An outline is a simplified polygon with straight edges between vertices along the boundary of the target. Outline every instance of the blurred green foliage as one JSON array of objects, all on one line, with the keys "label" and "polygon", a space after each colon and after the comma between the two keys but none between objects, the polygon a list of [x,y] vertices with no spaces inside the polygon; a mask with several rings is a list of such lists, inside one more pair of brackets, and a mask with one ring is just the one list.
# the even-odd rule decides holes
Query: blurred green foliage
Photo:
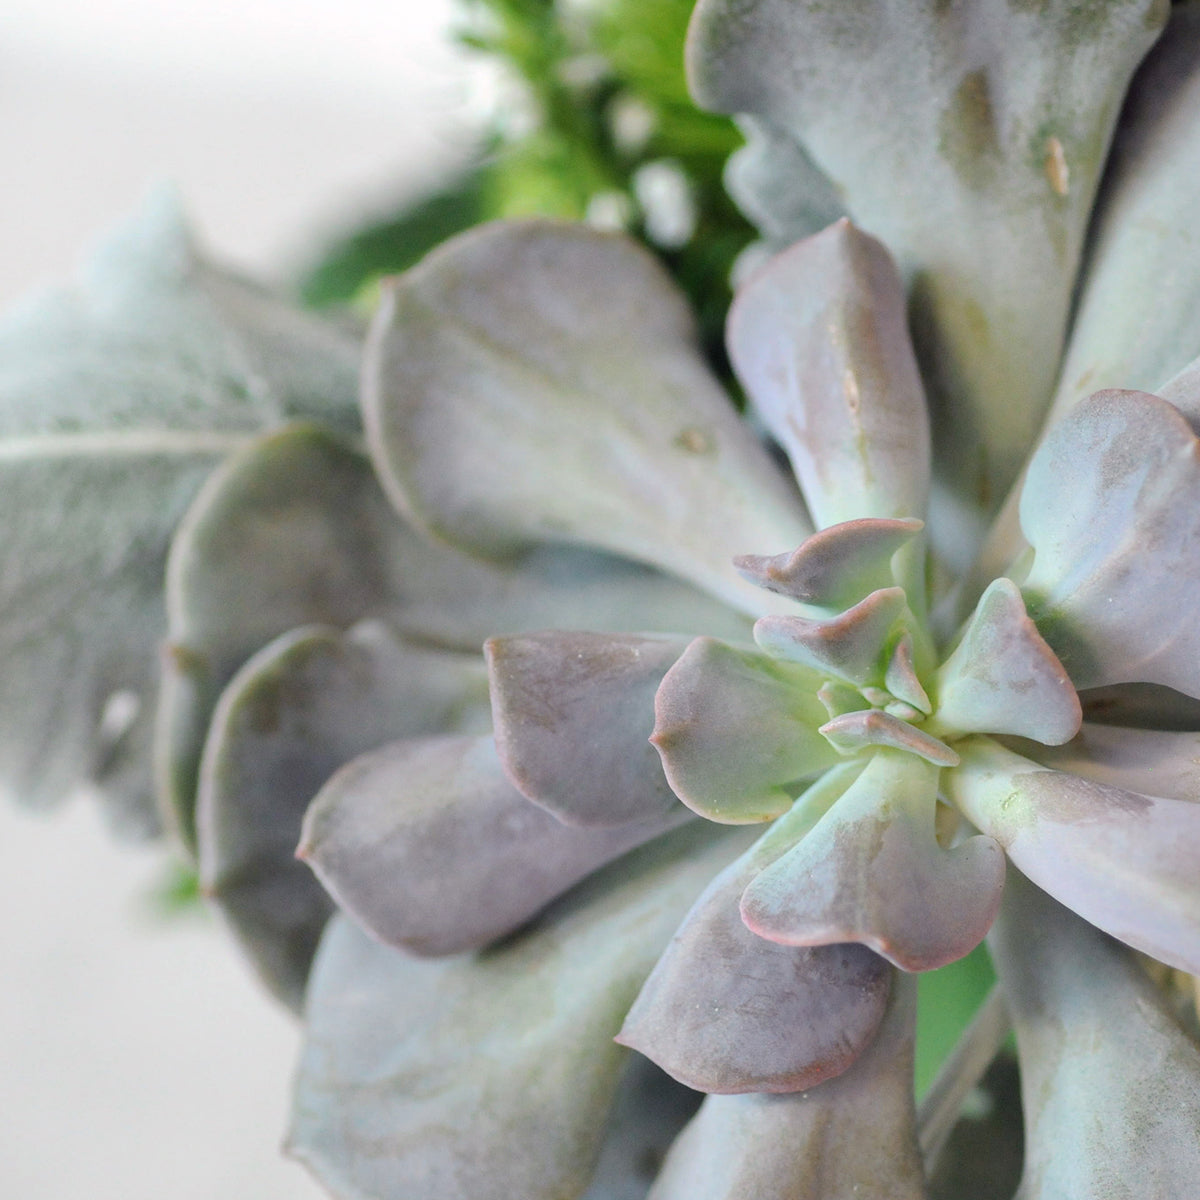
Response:
[{"label": "blurred green foliage", "polygon": [[927,1091],[942,1064],[954,1048],[996,981],[996,976],[985,945],[981,944],[966,957],[939,969],[922,973],[918,978],[918,1010],[915,1064],[915,1085],[918,1098]]},{"label": "blurred green foliage", "polygon": [[437,190],[329,245],[301,281],[302,298],[314,307],[346,302],[371,294],[379,277],[406,269],[445,238],[487,219],[537,214],[624,227],[658,255],[690,297],[700,321],[705,345],[718,368],[724,368],[721,332],[730,297],[728,278],[732,262],[755,234],[725,193],[721,176],[726,159],[742,140],[731,120],[698,111],[687,96],[682,49],[693,0],[462,0],[462,42],[475,52],[499,61],[514,86],[475,161]]}]

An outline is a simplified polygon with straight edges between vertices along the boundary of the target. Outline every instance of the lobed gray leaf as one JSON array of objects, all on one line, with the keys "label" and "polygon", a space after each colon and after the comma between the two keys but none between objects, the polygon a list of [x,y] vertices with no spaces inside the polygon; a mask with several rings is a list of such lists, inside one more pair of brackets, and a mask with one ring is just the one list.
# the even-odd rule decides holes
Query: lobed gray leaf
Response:
[{"label": "lobed gray leaf", "polygon": [[754,625],[754,637],[757,644],[770,654],[860,687],[881,685],[885,682],[886,668],[885,652],[895,627],[907,609],[907,598],[903,588],[887,587],[873,592],[846,611],[834,617],[816,619],[791,615],[773,615],[760,618]]},{"label": "lobed gray leaf", "polygon": [[896,554],[923,529],[924,523],[915,519],[860,518],[827,527],[815,533],[793,551],[775,556],[741,555],[734,560],[736,570],[753,583],[807,605],[839,611],[850,607],[869,593],[901,582],[893,565]]},{"label": "lobed gray leaf", "polygon": [[85,782],[97,787],[111,799],[117,820],[146,833],[156,826],[149,749],[162,621],[162,578],[169,537],[206,476],[228,453],[258,432],[299,416],[315,416],[347,430],[356,426],[357,338],[215,268],[199,253],[171,195],[156,195],[94,255],[74,285],[41,295],[9,315],[0,328],[0,629],[0,711],[0,783],[31,804],[49,805]]},{"label": "lobed gray leaf", "polygon": [[947,744],[906,720],[880,709],[861,709],[837,715],[820,727],[819,731],[841,754],[854,755],[870,747],[903,751],[937,767],[954,767],[960,762],[957,753]]},{"label": "lobed gray leaf", "polygon": [[863,946],[840,945],[811,948],[783,946],[756,936],[745,926],[738,909],[739,898],[749,882],[800,837],[854,775],[854,769],[832,772],[737,860],[712,881],[694,905],[644,985],[621,1030],[618,1040],[646,1055],[686,1086],[713,1093],[801,1092],[846,1070],[871,1042],[886,1006],[891,973],[884,961]]},{"label": "lobed gray leaf", "polygon": [[1019,588],[1010,580],[1002,577],[991,584],[980,599],[956,647],[937,672],[935,726],[936,730],[1017,735],[1054,746],[1067,742],[1078,732],[1083,717],[1079,698],[1063,666],[1028,617]]},{"label": "lobed gray leaf", "polygon": [[781,661],[752,648],[730,645],[713,638],[697,638],[665,675],[656,695],[652,745],[658,750],[669,786],[688,807],[710,820],[733,824],[762,822],[788,811],[796,797],[798,781],[812,777],[838,761],[839,756],[815,730],[825,714],[816,694],[819,677],[804,667]]}]

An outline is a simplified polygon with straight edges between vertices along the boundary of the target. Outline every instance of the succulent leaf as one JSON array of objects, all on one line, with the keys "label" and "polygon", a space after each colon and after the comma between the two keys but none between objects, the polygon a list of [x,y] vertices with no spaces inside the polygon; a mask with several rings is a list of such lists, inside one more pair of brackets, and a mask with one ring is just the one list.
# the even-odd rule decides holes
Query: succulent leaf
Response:
[{"label": "succulent leaf", "polygon": [[691,82],[701,105],[721,111],[754,115],[795,140],[841,195],[852,218],[889,247],[911,285],[918,354],[931,388],[938,467],[968,503],[991,508],[1001,499],[1035,436],[1056,376],[1082,242],[1112,129],[1131,73],[1159,33],[1168,7],[1159,0],[1114,0],[1082,7],[1070,0],[1036,6],[981,1],[949,6],[936,0],[878,0],[866,5],[832,5],[813,0],[700,0],[689,36]]},{"label": "succulent leaf", "polygon": [[356,426],[357,338],[307,315],[209,264],[196,247],[172,196],[157,194],[93,256],[75,285],[38,296],[8,316],[0,329],[0,496],[4,568],[0,581],[0,712],[0,783],[26,802],[47,806],[87,782],[109,795],[115,819],[145,834],[156,826],[149,753],[162,621],[162,576],[168,540],[203,479],[224,456],[260,431],[300,416],[315,416],[347,430]]},{"label": "succulent leaf", "polygon": [[[1188,3],[1173,6],[1167,30],[1132,81],[1099,198],[1084,284],[1050,420],[1059,420],[1089,393],[1106,388],[1130,388],[1156,392],[1200,353],[1200,272],[1196,271],[1194,182],[1200,169],[1200,5]],[[1198,402],[1188,414],[1193,421],[1200,413]]]},{"label": "succulent leaf", "polygon": [[712,1093],[801,1092],[846,1070],[871,1041],[886,1006],[891,973],[882,959],[863,947],[846,945],[804,948],[777,945],[750,932],[741,919],[737,902],[749,881],[809,828],[832,795],[842,790],[853,773],[838,773],[839,778],[815,785],[815,794],[798,802],[796,810],[772,828],[710,883],[692,908],[646,982],[625,1021],[618,1040],[646,1055],[686,1085]]},{"label": "succulent leaf", "polygon": [[728,835],[713,837],[713,827],[697,823],[628,857],[568,896],[529,929],[478,957],[422,962],[374,940],[345,918],[333,920],[318,954],[309,992],[307,1042],[300,1068],[288,1146],[338,1198],[418,1195],[423,1200],[557,1200],[583,1193],[594,1167],[626,1053],[612,1040],[636,991],[697,892],[736,852]]},{"label": "succulent leaf", "polygon": [[392,499],[421,526],[478,554],[502,558],[543,540],[579,542],[665,567],[754,616],[773,609],[770,598],[741,580],[731,568],[732,556],[749,547],[775,553],[797,544],[813,530],[789,483],[743,423],[702,362],[686,304],[654,260],[630,240],[544,221],[487,225],[442,248],[396,282],[385,299],[368,347],[364,404],[373,458]]},{"label": "succulent leaf", "polygon": [[895,977],[888,1010],[872,1043],[849,1070],[811,1091],[787,1095],[710,1095],[673,1147],[648,1200],[792,1200],[796,1197],[854,1196],[856,1200],[923,1200],[926,1194],[916,1139],[912,1079],[916,983]]},{"label": "succulent leaf", "polygon": [[265,982],[284,1002],[299,1010],[309,968],[321,931],[334,906],[328,894],[294,854],[306,808],[330,775],[347,761],[392,739],[487,725],[486,678],[478,657],[406,644],[380,623],[368,621],[345,633],[329,628],[304,627],[271,642],[245,664],[225,690],[213,716],[201,770],[197,810],[199,872],[202,890],[216,901]]},{"label": "succulent leaf", "polygon": [[342,907],[383,942],[423,955],[447,955],[484,946],[518,928],[571,886],[614,859],[686,821],[692,815],[683,808],[600,830],[567,824],[527,799],[511,785],[501,766],[491,737],[448,736],[400,740],[353,760],[334,774],[315,798],[304,820],[299,853]]},{"label": "succulent leaf", "polygon": [[1012,734],[1054,746],[1067,742],[1078,732],[1082,718],[1081,704],[1068,675],[1027,614],[1019,588],[1010,580],[1001,577],[992,583],[981,598],[954,651],[938,670],[936,688],[937,701],[936,728],[961,733]]},{"label": "succulent leaf", "polygon": [[916,653],[912,636],[906,632],[897,642],[885,672],[885,690],[898,700],[909,705],[919,713],[928,715],[932,710],[932,704],[917,674],[915,666]]},{"label": "succulent leaf", "polygon": [[1200,801],[1200,732],[1132,728],[1084,722],[1075,738],[1062,746],[1044,747],[1022,744],[1019,752],[1054,770],[1067,772],[1108,787],[1178,800]]},{"label": "succulent leaf", "polygon": [[1014,878],[990,941],[1016,1031],[1021,1060],[1026,1132],[1025,1169],[1018,1200],[1056,1200],[1060,1197],[1108,1197],[1126,1191],[1149,1200],[1170,1200],[1193,1193],[1200,1169],[1200,1051],[1169,1012],[1161,994],[1125,951],[1019,877]]},{"label": "succulent leaf", "polygon": [[892,558],[924,528],[924,522],[914,519],[861,518],[826,527],[814,534],[792,552],[773,556],[743,555],[734,559],[738,573],[759,587],[784,595],[801,603],[837,611],[849,608],[869,593],[898,584]]},{"label": "succulent leaf", "polygon": [[1032,881],[1092,924],[1159,960],[1192,973],[1200,973],[1200,897],[1197,893],[1195,849],[1200,843],[1200,802],[1139,794],[1045,768],[981,737],[959,743],[963,764],[943,778],[945,792],[977,828],[999,841],[1015,865]]},{"label": "succulent leaf", "polygon": [[836,763],[839,756],[815,730],[825,714],[816,694],[819,678],[804,667],[778,660],[756,650],[705,637],[695,639],[664,677],[656,696],[653,744],[660,754],[669,786],[689,808],[710,820],[735,824],[767,821],[789,810],[798,792],[796,784]]},{"label": "succulent leaf", "polygon": [[230,459],[205,485],[176,533],[168,565],[167,596],[170,641],[159,713],[160,776],[182,835],[191,839],[196,773],[205,734],[217,696],[236,670],[265,642],[301,624],[322,623],[346,627],[363,618],[384,616],[398,630],[439,645],[475,652],[490,633],[582,623],[597,629],[639,627],[682,631],[720,628],[737,637],[746,623],[710,598],[660,573],[575,548],[540,548],[506,564],[489,564],[418,536],[394,512],[363,454],[337,436],[313,426],[295,426],[258,440]]},{"label": "succulent leaf", "polygon": [[896,749],[918,757],[935,767],[953,767],[959,762],[958,754],[948,745],[932,735],[889,712],[877,709],[860,709],[835,716],[820,727],[819,731],[840,753],[853,755],[872,747]]},{"label": "succulent leaf", "polygon": [[803,839],[754,878],[743,894],[740,911],[748,927],[758,935],[784,945],[820,946],[848,942],[862,943],[906,971],[930,970],[965,956],[983,939],[999,905],[1005,870],[1003,851],[991,837],[973,837],[950,849],[942,849],[934,836],[939,769],[910,752],[882,750],[876,752],[861,774]]},{"label": "succulent leaf", "polygon": [[861,518],[919,517],[925,513],[929,479],[929,427],[924,393],[908,333],[904,290],[887,249],[845,220],[771,258],[739,291],[728,318],[727,343],[734,369],[765,423],[787,453],[818,529]]},{"label": "succulent leaf", "polygon": [[497,751],[508,778],[522,794],[568,824],[607,827],[671,812],[678,804],[650,739],[655,720],[654,696],[665,674],[686,648],[686,638],[558,632],[491,639],[485,644]]},{"label": "succulent leaf", "polygon": [[1098,393],[1075,407],[1052,431],[1032,459],[1021,500],[1021,524],[1036,554],[1023,587],[1030,614],[1079,689],[1133,681],[1162,684],[1200,698],[1200,624],[1190,616],[1200,585],[1200,444],[1183,416],[1171,404],[1145,392],[1111,391]]},{"label": "succulent leaf", "polygon": [[877,687],[885,682],[886,662],[883,650],[895,625],[907,608],[907,598],[903,588],[887,587],[875,591],[844,612],[832,618],[814,619],[791,615],[765,616],[754,624],[754,639],[761,648],[771,654],[859,687]]},{"label": "succulent leaf", "polygon": [[[1132,79],[1098,199],[1079,300],[1053,403],[1044,426],[1049,429],[1085,397],[1100,389],[1131,388],[1156,392],[1182,410],[1194,428],[1200,428],[1200,388],[1193,386],[1167,394],[1166,381],[1176,379],[1200,350],[1200,272],[1195,271],[1193,181],[1200,170],[1200,4],[1173,3],[1167,29]],[[1017,515],[1019,488],[1013,490],[989,536],[979,573],[984,578],[1004,572],[1025,548]]]},{"label": "succulent leaf", "polygon": [[744,115],[737,121],[746,139],[746,145],[731,156],[726,166],[725,179],[727,190],[742,211],[767,238],[784,246],[817,233],[845,215],[845,203],[834,184],[813,162],[805,150],[785,128],[776,126],[768,119]]}]

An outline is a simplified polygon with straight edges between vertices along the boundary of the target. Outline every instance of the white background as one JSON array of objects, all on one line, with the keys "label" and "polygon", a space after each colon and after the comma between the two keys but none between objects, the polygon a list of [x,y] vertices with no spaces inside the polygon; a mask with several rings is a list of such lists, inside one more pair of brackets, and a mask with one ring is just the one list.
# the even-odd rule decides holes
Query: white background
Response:
[{"label": "white background", "polygon": [[[315,233],[376,209],[462,154],[481,88],[445,36],[454,0],[40,0],[3,0],[0,21],[0,309],[37,284],[65,277],[91,239],[132,210],[148,185],[174,179],[207,242],[224,258],[278,276]],[[0,1193],[3,1200],[305,1200],[321,1195],[302,1169],[278,1156],[298,1035],[292,1020],[259,991],[211,917],[156,921],[144,897],[162,871],[157,853],[114,845],[89,805],[77,802],[47,819],[0,806]]]}]

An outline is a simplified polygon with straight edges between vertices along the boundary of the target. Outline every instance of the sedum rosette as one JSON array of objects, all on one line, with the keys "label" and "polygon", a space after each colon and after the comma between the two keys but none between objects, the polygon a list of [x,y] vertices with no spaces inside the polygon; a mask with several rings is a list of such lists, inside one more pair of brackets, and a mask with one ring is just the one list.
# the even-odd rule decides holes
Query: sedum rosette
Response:
[{"label": "sedum rosette", "polygon": [[[267,985],[306,1016],[290,1147],[338,1197],[437,1200],[785,1200],[796,1196],[918,1198],[968,1094],[1012,1024],[1017,1034],[1026,1132],[1021,1198],[1188,1195],[1200,1173],[1200,1047],[1152,972],[1200,973],[1200,656],[1193,612],[1199,584],[1200,270],[1189,227],[1200,145],[1200,7],[1181,4],[1124,99],[1127,83],[1166,19],[1161,4],[876,3],[865,8],[776,0],[702,0],[693,25],[692,73],[703,102],[744,115],[752,140],[732,169],[736,191],[780,248],[746,272],[729,318],[726,347],[748,404],[742,415],[699,354],[689,308],[653,257],[624,237],[540,221],[488,225],[453,240],[389,286],[362,353],[361,427],[344,391],[357,336],[301,316],[203,263],[171,212],[157,209],[114,270],[5,334],[0,391],[11,419],[5,523],[18,537],[0,580],[6,689],[29,700],[0,740],[6,777],[143,781],[112,790],[144,797],[151,732],[160,806]],[[918,1112],[912,1082],[916,975],[962,958],[987,935],[1004,998],[987,1002]],[[47,463],[106,499],[60,536],[63,508],[33,503]],[[165,632],[156,710],[148,676]]]}]

